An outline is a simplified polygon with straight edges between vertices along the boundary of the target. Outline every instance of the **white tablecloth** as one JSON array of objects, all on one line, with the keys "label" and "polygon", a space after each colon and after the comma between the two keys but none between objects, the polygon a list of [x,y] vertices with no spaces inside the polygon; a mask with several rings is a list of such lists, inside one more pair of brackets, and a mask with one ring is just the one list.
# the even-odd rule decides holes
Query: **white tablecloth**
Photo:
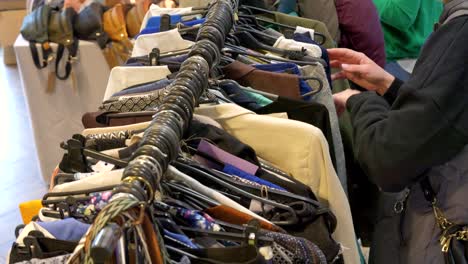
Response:
[{"label": "white tablecloth", "polygon": [[[21,76],[21,81],[27,101],[39,162],[43,179],[48,182],[54,169],[61,159],[64,152],[60,147],[60,143],[70,138],[74,133],[80,133],[83,129],[81,118],[85,112],[96,111],[102,100],[110,72],[109,68],[99,47],[94,42],[80,41],[78,62],[73,64],[77,82],[77,91],[73,91],[71,78],[63,81],[57,79],[54,93],[50,94],[46,93],[49,68],[38,70],[33,62],[28,42],[19,36],[14,45],[19,69]],[[57,45],[52,45],[54,51]]]}]

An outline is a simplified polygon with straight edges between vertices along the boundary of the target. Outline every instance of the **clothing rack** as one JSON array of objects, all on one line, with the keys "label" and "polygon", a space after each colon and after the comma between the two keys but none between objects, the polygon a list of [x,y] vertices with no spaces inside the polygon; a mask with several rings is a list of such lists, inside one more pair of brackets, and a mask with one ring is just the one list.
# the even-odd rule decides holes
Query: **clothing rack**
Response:
[{"label": "clothing rack", "polygon": [[195,43],[190,50],[188,59],[183,63],[180,70],[171,86],[171,91],[157,111],[150,125],[145,131],[142,139],[137,150],[123,173],[121,184],[113,190],[113,195],[111,201],[98,215],[89,231],[84,248],[85,254],[84,263],[103,263],[110,258],[121,240],[121,229],[122,221],[115,221],[126,215],[128,220],[128,214],[123,213],[133,210],[138,217],[131,222],[135,225],[141,224],[146,208],[154,199],[159,182],[167,169],[170,162],[176,159],[179,152],[180,141],[191,120],[196,104],[208,85],[209,71],[221,61],[221,50],[224,46],[225,37],[231,29],[234,23],[234,10],[237,10],[238,3],[234,0],[215,0],[209,7],[206,17],[206,21],[200,29]]}]

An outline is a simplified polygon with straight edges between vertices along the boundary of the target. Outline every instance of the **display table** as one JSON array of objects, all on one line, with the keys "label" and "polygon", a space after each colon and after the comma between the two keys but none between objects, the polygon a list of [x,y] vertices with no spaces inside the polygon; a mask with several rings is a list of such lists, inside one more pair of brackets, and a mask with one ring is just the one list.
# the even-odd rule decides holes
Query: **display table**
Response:
[{"label": "display table", "polygon": [[[70,138],[74,133],[80,133],[83,129],[81,118],[84,113],[97,110],[102,100],[106,87],[110,71],[105,59],[99,47],[94,42],[80,41],[78,61],[72,65],[76,75],[77,88],[74,92],[71,78],[64,81],[56,79],[55,91],[51,93],[46,93],[49,71],[48,67],[38,71],[33,62],[28,42],[19,36],[14,44],[21,81],[29,111],[42,177],[48,183],[52,172],[61,159],[64,152],[60,147],[60,143]],[[56,51],[56,45],[52,43],[52,48]]]}]

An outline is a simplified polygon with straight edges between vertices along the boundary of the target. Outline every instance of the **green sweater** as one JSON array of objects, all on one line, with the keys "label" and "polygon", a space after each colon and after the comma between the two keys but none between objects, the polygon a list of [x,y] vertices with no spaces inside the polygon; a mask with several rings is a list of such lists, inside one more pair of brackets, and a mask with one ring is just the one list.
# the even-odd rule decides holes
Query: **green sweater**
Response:
[{"label": "green sweater", "polygon": [[373,0],[379,13],[384,33],[385,43],[386,47],[387,61],[393,61],[405,58],[417,58],[421,48],[427,38],[433,31],[434,24],[438,21],[443,9],[443,5],[441,0]]}]

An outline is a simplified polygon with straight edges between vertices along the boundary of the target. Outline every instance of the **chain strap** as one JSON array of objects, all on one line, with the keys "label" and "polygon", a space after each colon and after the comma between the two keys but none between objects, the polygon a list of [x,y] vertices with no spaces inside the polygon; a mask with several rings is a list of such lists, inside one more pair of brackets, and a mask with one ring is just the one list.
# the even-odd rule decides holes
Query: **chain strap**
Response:
[{"label": "chain strap", "polygon": [[432,202],[432,206],[433,210],[438,226],[444,231],[450,227],[453,226],[453,222],[452,224],[444,215],[440,208],[436,205],[437,200],[435,200]]},{"label": "chain strap", "polygon": [[442,231],[442,234],[439,240],[440,244],[442,247],[442,252],[447,253],[450,247],[452,240],[455,239],[461,241],[468,241],[468,226],[464,226],[462,229],[455,232],[451,232],[453,228],[459,226],[453,223],[446,218],[441,210],[437,205],[437,199],[433,199],[432,206],[436,221],[439,227]]}]

